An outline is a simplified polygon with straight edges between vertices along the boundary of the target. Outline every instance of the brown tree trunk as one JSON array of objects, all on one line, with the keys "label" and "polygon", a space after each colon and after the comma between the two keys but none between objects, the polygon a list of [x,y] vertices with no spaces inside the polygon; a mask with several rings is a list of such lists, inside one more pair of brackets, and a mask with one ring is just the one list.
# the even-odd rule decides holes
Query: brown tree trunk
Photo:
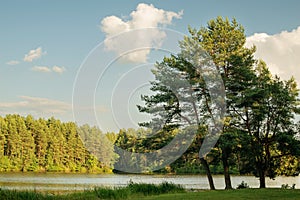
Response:
[{"label": "brown tree trunk", "polygon": [[207,176],[209,184],[211,190],[215,190],[215,188],[212,175],[208,164],[206,160],[204,158],[200,158],[200,160],[205,169]]},{"label": "brown tree trunk", "polygon": [[266,188],[265,175],[265,173],[263,169],[261,167],[259,170],[259,174],[260,188]]},{"label": "brown tree trunk", "polygon": [[224,172],[225,188],[226,189],[232,189],[231,179],[230,177],[229,168],[228,157],[226,153],[224,151],[222,154],[222,160]]}]

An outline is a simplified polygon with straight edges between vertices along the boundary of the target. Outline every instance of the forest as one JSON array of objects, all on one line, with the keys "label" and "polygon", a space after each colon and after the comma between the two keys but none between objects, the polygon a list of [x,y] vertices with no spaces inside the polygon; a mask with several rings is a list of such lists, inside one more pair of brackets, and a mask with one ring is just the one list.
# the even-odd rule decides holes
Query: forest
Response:
[{"label": "forest", "polygon": [[[246,38],[243,26],[237,23],[235,19],[231,20],[218,17],[208,22],[207,27],[202,27],[198,30],[189,27],[189,35],[179,42],[181,52],[176,55],[171,55],[156,63],[153,72],[155,79],[151,84],[154,95],[141,96],[146,105],[138,106],[139,111],[155,116],[151,122],[141,123],[139,129],[122,129],[118,132],[103,133],[99,128],[86,125],[80,126],[73,122],[62,122],[56,118],[45,119],[41,118],[35,119],[31,116],[22,116],[15,114],[0,117],[0,171],[68,172],[95,173],[122,173],[114,168],[124,162],[124,156],[117,151],[118,147],[135,153],[141,152],[145,153],[162,148],[174,138],[189,128],[190,120],[185,120],[188,116],[195,121],[197,133],[188,149],[176,161],[153,173],[193,174],[199,173],[206,174],[211,188],[214,189],[212,174],[224,174],[226,189],[231,189],[230,174],[249,174],[259,177],[261,189],[265,187],[265,177],[274,178],[279,175],[295,176],[299,174],[300,168],[300,147],[299,134],[300,126],[295,117],[299,112],[299,93],[296,82],[292,76],[290,80],[282,80],[277,76],[272,74],[263,60],[258,60],[253,56],[256,50],[254,46],[250,48],[245,47]],[[212,100],[203,76],[195,66],[200,58],[195,59],[199,48],[207,52],[220,73],[226,94],[225,102],[227,108],[220,120],[223,125],[220,131],[220,137],[210,152],[203,157],[199,158],[199,149],[209,131],[207,121],[213,120]],[[126,157],[126,165],[133,168],[146,162],[142,157],[138,160],[134,157]],[[179,74],[180,80],[190,83],[186,87],[165,79],[167,77],[174,77]],[[179,99],[174,93],[173,85],[185,98]],[[152,168],[145,168],[143,172],[152,174]],[[146,137],[154,129],[156,134],[151,137]],[[153,127],[158,123],[163,125],[158,129]],[[197,115],[201,111],[202,116]]]},{"label": "forest", "polygon": [[53,118],[47,120],[43,119],[35,119],[31,116],[24,117],[15,114],[13,115],[8,115],[4,117],[0,117],[0,155],[0,171],[20,171],[24,172],[28,171],[41,172],[99,172],[111,172],[111,166],[104,159],[111,160],[113,152],[112,146],[108,147],[103,139],[97,141],[101,152],[108,157],[104,158],[101,164],[95,156],[87,150],[79,135],[80,129],[89,132],[89,137],[96,135],[100,136],[101,132],[98,128],[86,126],[78,127],[75,123],[71,122],[64,123]]}]

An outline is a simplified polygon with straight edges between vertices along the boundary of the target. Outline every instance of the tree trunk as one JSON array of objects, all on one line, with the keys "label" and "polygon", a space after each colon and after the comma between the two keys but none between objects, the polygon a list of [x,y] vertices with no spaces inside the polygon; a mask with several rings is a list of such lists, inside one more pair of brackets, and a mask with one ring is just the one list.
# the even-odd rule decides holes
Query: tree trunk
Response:
[{"label": "tree trunk", "polygon": [[230,179],[229,167],[228,158],[227,154],[223,152],[222,155],[222,160],[224,172],[225,188],[226,189],[232,189],[231,178]]},{"label": "tree trunk", "polygon": [[262,177],[261,174],[259,178],[260,182],[260,188],[266,188],[265,178],[264,174]]},{"label": "tree trunk", "polygon": [[209,184],[211,190],[215,190],[215,188],[212,175],[208,164],[206,160],[204,158],[200,158],[200,160],[205,169],[207,176]]},{"label": "tree trunk", "polygon": [[259,174],[260,188],[266,188],[265,177],[265,173],[263,169],[261,167],[259,170]]}]

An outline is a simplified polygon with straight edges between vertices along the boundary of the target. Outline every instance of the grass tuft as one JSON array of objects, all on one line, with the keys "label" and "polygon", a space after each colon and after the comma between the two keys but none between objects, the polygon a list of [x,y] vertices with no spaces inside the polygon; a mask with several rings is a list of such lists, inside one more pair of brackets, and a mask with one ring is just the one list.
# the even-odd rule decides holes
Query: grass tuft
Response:
[{"label": "grass tuft", "polygon": [[94,191],[95,195],[101,199],[116,199],[114,200],[121,199],[129,199],[127,198],[131,195],[130,190],[127,189],[129,188],[116,188],[112,189],[108,188],[95,188]]},{"label": "grass tuft", "polygon": [[174,193],[183,192],[185,191],[183,187],[172,183],[164,182],[158,185],[153,184],[137,183],[130,182],[130,183],[127,187],[129,188],[132,193],[140,193],[146,196],[151,195],[156,195],[168,193]]},{"label": "grass tuft", "polygon": [[47,195],[43,194],[33,191],[24,191],[8,190],[4,190],[0,188],[0,199],[3,200],[51,200],[55,199],[54,196]]},{"label": "grass tuft", "polygon": [[95,188],[94,191],[97,197],[101,198],[102,199],[127,199],[131,196],[143,196],[156,195],[170,193],[176,193],[183,192],[185,191],[183,187],[179,185],[176,185],[172,183],[165,182],[158,185],[152,184],[141,183],[137,183],[129,182],[128,186],[121,188],[113,188],[115,189],[107,188]]}]

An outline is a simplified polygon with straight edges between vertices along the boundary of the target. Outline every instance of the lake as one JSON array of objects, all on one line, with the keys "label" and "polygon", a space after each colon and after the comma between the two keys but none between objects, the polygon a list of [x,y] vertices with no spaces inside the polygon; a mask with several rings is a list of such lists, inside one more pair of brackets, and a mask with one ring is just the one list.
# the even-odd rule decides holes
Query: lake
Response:
[{"label": "lake", "polygon": [[[55,191],[69,191],[91,189],[96,186],[117,187],[127,185],[130,180],[137,183],[152,183],[157,184],[163,182],[170,182],[183,185],[186,189],[207,189],[209,188],[206,176],[202,175],[143,175],[129,174],[131,175],[110,174],[104,175],[100,174],[71,174],[49,173],[0,173],[0,187],[8,189],[44,190]],[[291,185],[296,184],[296,189],[300,188],[300,177],[278,177],[274,180],[266,179],[267,187],[280,188],[282,184],[287,184]],[[259,187],[259,179],[252,176],[232,176],[232,184],[234,188],[244,180],[251,188],[255,188]],[[225,185],[223,175],[218,175],[213,177],[217,189],[224,189]]]}]

